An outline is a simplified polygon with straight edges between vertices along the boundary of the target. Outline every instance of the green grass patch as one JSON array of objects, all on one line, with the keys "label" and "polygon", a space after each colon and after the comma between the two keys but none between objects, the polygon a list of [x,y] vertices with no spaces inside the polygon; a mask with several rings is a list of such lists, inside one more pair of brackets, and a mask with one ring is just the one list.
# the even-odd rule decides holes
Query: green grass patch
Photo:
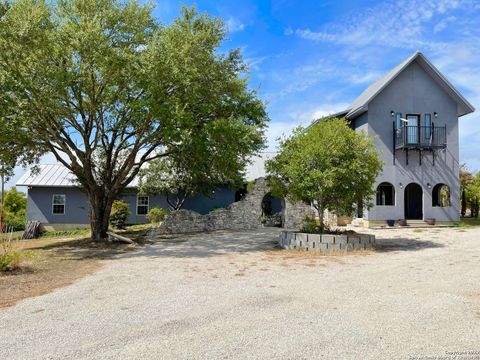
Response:
[{"label": "green grass patch", "polygon": [[68,229],[70,230],[54,231],[45,231],[41,233],[40,238],[48,238],[69,237],[86,237],[90,236],[90,229]]},{"label": "green grass patch", "polygon": [[474,219],[476,218],[462,218],[457,226],[464,227],[471,227],[480,226],[480,218]]}]

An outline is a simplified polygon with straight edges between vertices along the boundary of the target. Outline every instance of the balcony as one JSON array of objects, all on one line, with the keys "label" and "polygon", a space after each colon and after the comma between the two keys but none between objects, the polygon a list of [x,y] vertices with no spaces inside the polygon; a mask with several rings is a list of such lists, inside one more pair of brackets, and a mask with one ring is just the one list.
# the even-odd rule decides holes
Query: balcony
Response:
[{"label": "balcony", "polygon": [[407,149],[428,150],[445,149],[447,144],[446,135],[446,126],[440,127],[432,125],[433,126],[413,126],[405,125],[394,130],[395,149]]}]

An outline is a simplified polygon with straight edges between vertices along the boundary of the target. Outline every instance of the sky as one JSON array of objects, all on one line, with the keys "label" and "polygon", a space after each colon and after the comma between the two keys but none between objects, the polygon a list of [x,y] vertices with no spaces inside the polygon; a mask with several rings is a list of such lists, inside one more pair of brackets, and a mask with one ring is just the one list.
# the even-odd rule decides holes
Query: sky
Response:
[{"label": "sky", "polygon": [[[309,124],[313,119],[342,110],[348,106],[367,86],[415,51],[420,49],[478,110],[474,113],[460,118],[460,161],[474,171],[480,169],[480,0],[417,0],[385,1],[363,0],[349,1],[333,0],[329,1],[283,0],[262,1],[244,0],[202,0],[192,1],[156,0],[154,14],[162,23],[169,23],[178,15],[182,6],[196,5],[197,10],[223,19],[230,32],[220,51],[239,48],[250,68],[249,85],[265,103],[271,120],[267,134],[268,150],[275,151],[277,138],[290,133],[296,126]],[[6,186],[12,186],[25,170],[16,168],[15,176]],[[42,163],[54,163],[53,157],[48,155],[42,159]]]}]

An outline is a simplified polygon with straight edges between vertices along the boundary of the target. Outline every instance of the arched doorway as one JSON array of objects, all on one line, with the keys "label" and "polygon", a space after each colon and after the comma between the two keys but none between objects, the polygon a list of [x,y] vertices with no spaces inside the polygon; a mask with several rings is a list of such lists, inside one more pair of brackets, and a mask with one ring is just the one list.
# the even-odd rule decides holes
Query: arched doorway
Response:
[{"label": "arched doorway", "polygon": [[420,185],[416,183],[411,183],[406,186],[404,194],[405,219],[418,220],[423,219],[423,191]]},{"label": "arched doorway", "polygon": [[282,214],[284,207],[284,200],[281,198],[273,196],[271,193],[267,193],[263,198],[261,203],[262,213],[262,223],[266,226],[282,227]]}]

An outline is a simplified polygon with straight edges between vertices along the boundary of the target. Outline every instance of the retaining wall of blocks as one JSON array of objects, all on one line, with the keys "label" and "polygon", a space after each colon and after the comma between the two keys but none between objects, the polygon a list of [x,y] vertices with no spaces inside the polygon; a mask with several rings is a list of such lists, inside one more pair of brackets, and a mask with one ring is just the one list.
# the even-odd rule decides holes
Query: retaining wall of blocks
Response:
[{"label": "retaining wall of blocks", "polygon": [[327,252],[332,251],[345,251],[364,250],[373,249],[375,242],[375,236],[366,234],[357,234],[353,235],[349,234],[334,235],[328,234],[310,234],[291,231],[281,231],[280,236],[279,243],[282,248],[287,249],[303,249],[307,251]]}]

